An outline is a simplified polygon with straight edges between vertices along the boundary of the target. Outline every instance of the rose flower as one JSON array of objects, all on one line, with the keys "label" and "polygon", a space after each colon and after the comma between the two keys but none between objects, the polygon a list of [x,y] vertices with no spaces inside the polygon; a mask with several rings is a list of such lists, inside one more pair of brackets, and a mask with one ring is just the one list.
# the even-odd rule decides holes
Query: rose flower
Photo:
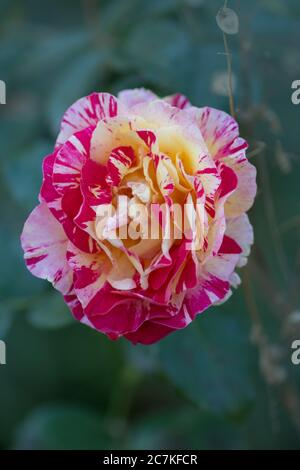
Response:
[{"label": "rose flower", "polygon": [[173,331],[186,327],[197,315],[211,306],[226,300],[240,281],[235,269],[245,264],[253,241],[253,232],[246,213],[252,205],[256,191],[256,170],[248,161],[246,155],[247,143],[240,137],[237,122],[224,112],[208,107],[201,108],[193,107],[183,95],[175,95],[160,99],[152,92],[142,89],[122,91],[117,98],[107,93],[94,93],[75,102],[65,113],[53,153],[45,157],[43,165],[43,182],[39,197],[40,204],[32,211],[25,224],[21,239],[28,269],[36,276],[50,281],[63,295],[75,318],[114,339],[124,336],[134,343],[152,344]]}]

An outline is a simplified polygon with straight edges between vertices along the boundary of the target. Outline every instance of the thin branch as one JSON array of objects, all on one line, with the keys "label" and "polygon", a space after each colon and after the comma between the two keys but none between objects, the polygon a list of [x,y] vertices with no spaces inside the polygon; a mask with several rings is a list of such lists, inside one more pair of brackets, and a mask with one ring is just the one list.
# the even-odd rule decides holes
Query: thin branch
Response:
[{"label": "thin branch", "polygon": [[[227,67],[228,77],[227,84],[229,100],[230,110],[232,117],[235,117],[235,110],[233,93],[232,78],[232,57],[229,48],[226,34],[223,31],[223,39],[226,58],[227,63]],[[224,4],[224,9],[226,6],[226,1]]]},{"label": "thin branch", "polygon": [[286,283],[288,286],[288,268],[286,262],[285,254],[282,247],[278,225],[276,213],[274,206],[268,170],[265,159],[266,157],[264,153],[263,158],[259,159],[258,163],[262,182],[262,186],[264,189],[263,194],[266,216],[270,229],[271,238],[272,238],[275,250],[279,265]]}]

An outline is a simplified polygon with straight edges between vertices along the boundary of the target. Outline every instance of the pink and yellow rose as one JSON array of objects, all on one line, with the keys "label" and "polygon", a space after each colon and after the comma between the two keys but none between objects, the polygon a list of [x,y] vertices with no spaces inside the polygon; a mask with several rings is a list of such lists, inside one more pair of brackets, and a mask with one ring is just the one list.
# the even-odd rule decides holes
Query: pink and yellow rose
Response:
[{"label": "pink and yellow rose", "polygon": [[[39,197],[40,204],[33,210],[25,224],[21,238],[27,266],[34,275],[50,281],[63,295],[75,318],[114,339],[124,336],[134,343],[150,344],[162,338],[171,332],[185,327],[201,312],[229,297],[232,287],[241,283],[235,268],[245,265],[253,239],[253,232],[246,213],[253,203],[256,191],[256,171],[246,158],[247,143],[240,137],[237,122],[224,112],[208,107],[194,108],[183,95],[176,95],[160,99],[147,89],[124,90],[116,97],[106,93],[95,93],[76,102],[65,113],[53,153],[45,157],[43,165],[43,182]],[[153,224],[156,228],[155,237],[152,230]]]}]

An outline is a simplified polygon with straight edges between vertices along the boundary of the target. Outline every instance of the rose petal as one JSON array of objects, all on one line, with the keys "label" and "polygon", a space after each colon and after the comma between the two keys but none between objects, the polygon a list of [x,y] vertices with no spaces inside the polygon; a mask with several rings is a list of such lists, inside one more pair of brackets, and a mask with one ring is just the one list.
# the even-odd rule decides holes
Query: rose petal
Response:
[{"label": "rose petal", "polygon": [[57,289],[65,295],[69,293],[73,279],[73,273],[68,264],[66,258],[66,252],[68,241],[63,229],[52,214],[45,203],[40,203],[32,212],[25,223],[21,237],[21,241],[25,259],[28,269],[36,276],[43,279],[47,279]]},{"label": "rose petal", "polygon": [[60,146],[70,138],[76,132],[91,126],[95,126],[101,120],[105,120],[117,116],[119,109],[118,102],[116,98],[108,93],[92,93],[91,95],[81,98],[68,108],[62,119],[60,132],[56,142],[56,146]]},{"label": "rose petal", "polygon": [[187,97],[181,94],[177,93],[178,94],[171,95],[164,98],[164,100],[172,106],[176,107],[180,109],[184,109],[190,107],[191,105]]},{"label": "rose petal", "polygon": [[138,88],[134,89],[131,89],[120,91],[117,98],[129,108],[133,107],[137,104],[152,101],[157,99],[158,98],[154,93],[149,90],[142,88]]}]

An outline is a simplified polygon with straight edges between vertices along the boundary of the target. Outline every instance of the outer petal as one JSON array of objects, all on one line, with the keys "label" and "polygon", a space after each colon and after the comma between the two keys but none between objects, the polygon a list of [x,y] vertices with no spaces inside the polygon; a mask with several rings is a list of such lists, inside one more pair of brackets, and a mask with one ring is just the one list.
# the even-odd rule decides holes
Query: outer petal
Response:
[{"label": "outer petal", "polygon": [[235,155],[223,158],[224,163],[234,171],[238,179],[237,189],[235,191],[227,200],[225,206],[225,213],[228,218],[239,216],[250,209],[253,204],[257,189],[256,180],[256,169],[254,165],[250,164],[243,151],[242,151]]},{"label": "outer petal", "polygon": [[239,130],[237,122],[231,116],[224,112],[210,107],[206,107],[198,109],[193,108],[196,112],[198,123],[204,139],[213,158],[217,160],[221,158],[237,152],[241,150],[246,150],[248,146],[246,140],[239,138]]},{"label": "outer petal", "polygon": [[135,105],[140,103],[152,101],[157,99],[158,98],[154,93],[149,90],[142,88],[138,88],[134,89],[130,89],[121,91],[118,95],[118,99],[123,103],[129,108],[130,108]]},{"label": "outer petal", "polygon": [[191,107],[191,105],[188,99],[184,95],[177,93],[178,94],[171,95],[164,98],[164,100],[172,106],[182,109],[183,109]]},{"label": "outer petal", "polygon": [[133,332],[126,334],[125,337],[134,344],[139,344],[137,343],[148,345],[152,344],[162,339],[173,331],[175,330],[166,326],[157,324],[150,321],[146,321],[139,329]]},{"label": "outer petal", "polygon": [[75,291],[71,290],[70,294],[64,296],[64,299],[71,311],[73,315],[76,319],[80,321],[83,318],[84,314],[82,306],[76,295]]},{"label": "outer petal", "polygon": [[[80,167],[72,172],[70,168],[64,168],[63,164],[60,167],[60,171],[64,171],[62,177],[69,171],[71,172],[71,177],[70,182],[66,181],[66,185],[64,186],[62,181],[57,183],[61,192],[65,192],[66,193],[62,196],[55,188],[53,184],[53,170],[57,155],[60,150],[59,148],[53,153],[45,158],[43,164],[43,182],[39,198],[40,202],[46,202],[53,215],[62,225],[68,238],[79,248],[84,251],[91,252],[96,251],[97,247],[96,243],[92,240],[90,236],[79,228],[74,222],[74,218],[80,207],[82,201],[81,193],[77,183],[77,179],[73,178],[75,173],[78,179],[80,175]],[[72,165],[76,167],[75,160]],[[69,187],[69,191],[65,190]]]},{"label": "outer petal", "polygon": [[26,221],[21,237],[21,241],[25,259],[27,266],[31,273],[40,278],[46,279],[52,283],[55,288],[65,295],[69,293],[73,279],[73,274],[66,260],[66,250],[68,241],[64,232],[61,226],[54,217],[44,202],[34,209]]},{"label": "outer petal", "polygon": [[224,112],[213,108],[206,107],[198,110],[193,109],[197,116],[199,126],[209,151],[212,156],[215,160],[220,160],[234,171],[238,179],[237,189],[228,199],[225,206],[225,212],[227,217],[236,217],[247,211],[252,206],[256,192],[256,168],[249,163],[245,153],[248,146],[246,141],[239,137],[239,130],[237,122],[231,116]]},{"label": "outer petal", "polygon": [[[125,337],[135,344],[139,343],[148,345],[155,343],[174,331],[186,327],[195,317],[199,313],[206,309],[213,303],[202,287],[202,289],[196,288],[191,291],[190,295],[186,300],[179,311],[175,315],[169,316],[167,307],[166,310],[166,315],[156,318],[151,315],[151,320],[147,320],[135,331],[125,334]],[[230,286],[227,283],[213,290],[218,291],[219,296],[224,298]]]},{"label": "outer petal", "polygon": [[240,248],[239,260],[237,265],[240,267],[244,266],[247,262],[247,258],[250,253],[250,248],[253,243],[254,239],[253,228],[246,213],[241,215],[241,216],[227,221],[226,235],[232,239]]},{"label": "outer petal", "polygon": [[205,271],[211,276],[217,277],[223,281],[231,283],[232,278],[235,268],[243,266],[247,263],[247,258],[250,252],[250,247],[253,242],[253,230],[248,218],[244,213],[243,215],[234,219],[229,219],[227,223],[225,235],[221,246],[220,246],[218,254],[208,259],[204,266]]},{"label": "outer petal", "polygon": [[86,323],[107,335],[112,339],[117,339],[126,333],[137,330],[144,322],[147,317],[147,311],[142,307],[142,303],[136,299],[126,299],[124,298],[111,310],[105,314],[95,315],[90,315],[86,316]]},{"label": "outer petal", "polygon": [[230,285],[229,281],[223,279],[219,276],[215,275],[211,273],[206,273],[204,278],[199,282],[199,285],[187,293],[185,304],[190,315],[193,320],[197,314],[202,312],[206,309],[211,305],[224,299],[227,295],[230,290]]},{"label": "outer petal", "polygon": [[85,128],[96,125],[101,120],[106,120],[115,117],[119,112],[118,100],[112,95],[108,93],[94,93],[76,101],[66,112],[63,117],[61,124],[61,129],[56,142],[56,146],[63,144],[71,136],[76,132]]},{"label": "outer petal", "polygon": [[67,258],[70,268],[74,271],[75,277],[73,290],[84,309],[97,293],[100,292],[105,282],[105,278],[103,275],[103,270],[107,269],[105,258],[101,253],[91,254],[85,253],[80,250],[70,243],[69,242],[67,252]]},{"label": "outer petal", "polygon": [[107,172],[107,168],[103,165],[99,164],[92,160],[88,159],[82,168],[80,185],[83,198],[83,202],[74,220],[77,225],[88,233],[91,237],[96,238],[95,228],[96,210],[99,205],[110,203],[112,198],[111,187],[108,186],[106,182]]},{"label": "outer petal", "polygon": [[69,190],[79,188],[82,168],[89,154],[89,149],[92,133],[94,129],[92,126],[79,132],[72,136],[61,146],[56,154],[56,157],[54,161],[52,179],[55,190],[59,193],[63,195]]},{"label": "outer petal", "polygon": [[[135,344],[139,343],[148,345],[157,342],[172,332],[187,327],[191,322],[197,313],[199,313],[211,305],[211,301],[203,290],[202,293],[197,294],[196,298],[188,299],[187,303],[185,302],[177,313],[173,316],[168,315],[168,310],[166,307],[166,315],[156,318],[151,317],[152,319],[146,321],[135,331],[125,334],[125,337]],[[194,307],[189,308],[191,303]]]}]

